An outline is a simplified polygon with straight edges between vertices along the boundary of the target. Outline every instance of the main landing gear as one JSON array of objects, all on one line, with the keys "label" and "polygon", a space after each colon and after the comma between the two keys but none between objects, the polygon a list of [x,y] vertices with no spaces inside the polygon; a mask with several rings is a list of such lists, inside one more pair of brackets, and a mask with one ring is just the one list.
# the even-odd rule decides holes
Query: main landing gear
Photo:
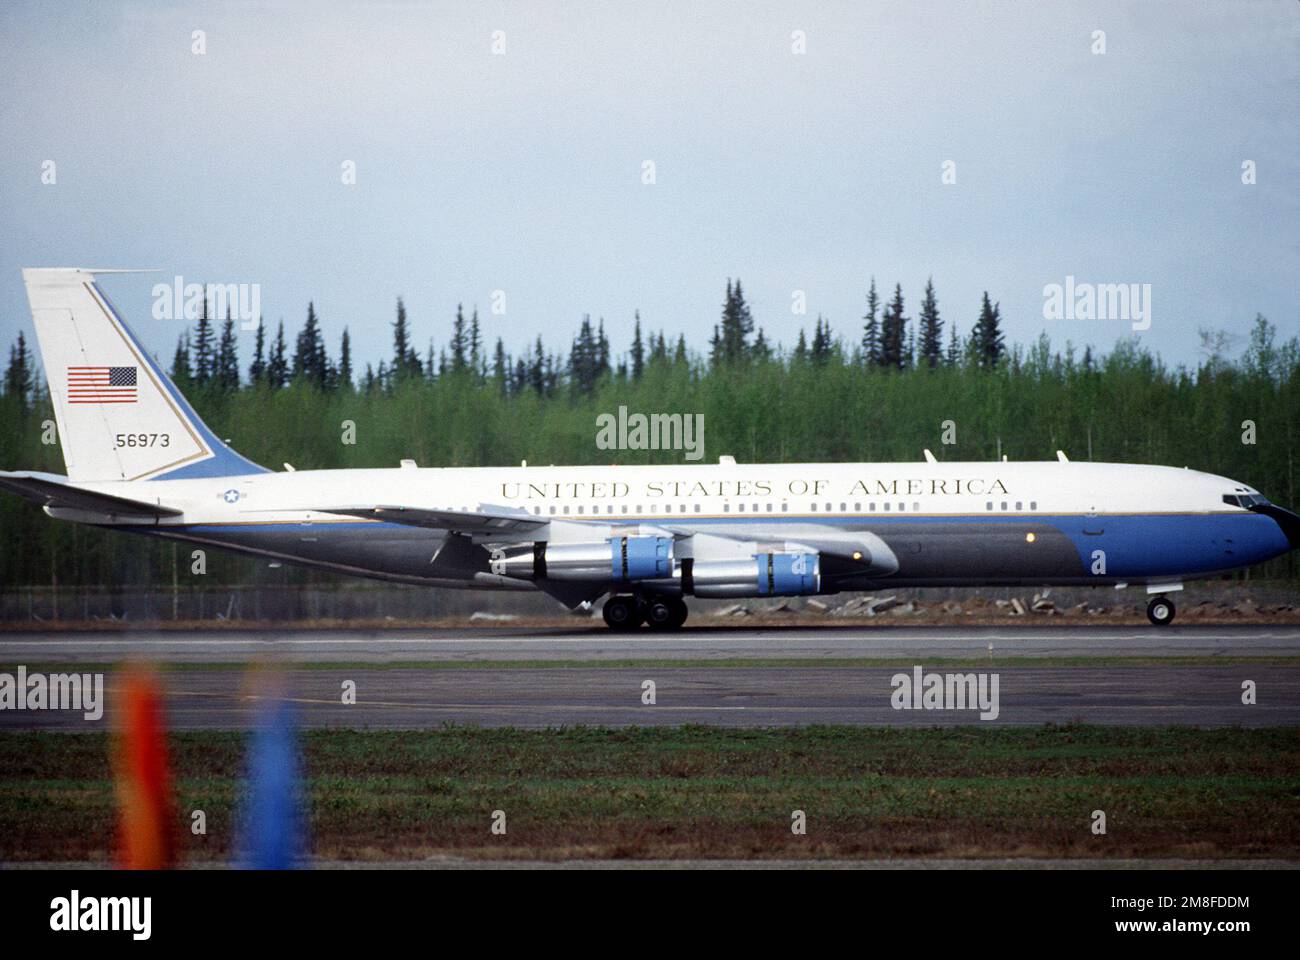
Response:
[{"label": "main landing gear", "polygon": [[1156,596],[1150,600],[1147,609],[1147,615],[1151,623],[1157,626],[1165,626],[1173,621],[1176,611],[1174,603],[1165,596]]},{"label": "main landing gear", "polygon": [[612,630],[623,632],[636,630],[644,621],[652,630],[666,631],[679,629],[687,619],[688,611],[686,603],[678,597],[656,596],[613,595],[604,603],[603,616],[606,623]]}]

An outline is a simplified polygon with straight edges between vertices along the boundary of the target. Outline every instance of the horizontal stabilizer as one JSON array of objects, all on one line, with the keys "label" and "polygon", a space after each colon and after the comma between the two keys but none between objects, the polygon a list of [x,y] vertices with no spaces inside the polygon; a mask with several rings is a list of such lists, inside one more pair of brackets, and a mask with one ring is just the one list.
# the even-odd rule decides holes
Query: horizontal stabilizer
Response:
[{"label": "horizontal stabilizer", "polygon": [[70,508],[125,517],[160,517],[181,515],[181,510],[152,503],[83,489],[72,485],[63,476],[31,472],[0,472],[0,488],[17,494],[41,506]]},{"label": "horizontal stabilizer", "polygon": [[546,526],[547,520],[505,507],[484,506],[474,511],[420,508],[395,505],[353,505],[317,508],[324,512],[468,534],[480,540],[487,536],[521,537]]}]

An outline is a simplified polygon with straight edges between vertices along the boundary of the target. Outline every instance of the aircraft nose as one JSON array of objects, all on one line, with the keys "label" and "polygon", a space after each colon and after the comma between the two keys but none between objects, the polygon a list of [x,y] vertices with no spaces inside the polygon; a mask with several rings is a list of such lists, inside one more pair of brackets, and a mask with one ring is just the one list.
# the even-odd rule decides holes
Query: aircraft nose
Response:
[{"label": "aircraft nose", "polygon": [[1300,515],[1274,504],[1267,503],[1265,504],[1257,504],[1250,508],[1254,511],[1270,517],[1279,525],[1287,539],[1291,549],[1300,549]]}]

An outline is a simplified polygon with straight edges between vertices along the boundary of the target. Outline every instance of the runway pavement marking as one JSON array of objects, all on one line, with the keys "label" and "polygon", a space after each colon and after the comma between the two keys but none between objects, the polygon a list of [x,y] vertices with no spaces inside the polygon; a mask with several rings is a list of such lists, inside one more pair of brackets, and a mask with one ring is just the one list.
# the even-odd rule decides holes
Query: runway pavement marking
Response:
[{"label": "runway pavement marking", "polygon": [[[640,707],[609,704],[584,705],[580,704],[543,703],[535,704],[514,702],[492,703],[448,703],[429,704],[407,701],[401,702],[358,699],[355,706],[404,708],[409,709],[476,709],[515,710],[552,709],[577,710],[641,709]],[[257,702],[268,701],[315,705],[340,706],[340,700],[333,698],[281,697],[197,691],[169,691],[168,697],[204,699],[244,702]],[[749,706],[743,705],[727,706],[691,706],[655,705],[655,710],[704,710],[722,712],[749,710]],[[760,709],[770,709],[765,705]]]},{"label": "runway pavement marking", "polygon": [[[521,637],[391,638],[373,637],[289,639],[285,638],[157,639],[151,642],[176,646],[210,646],[265,645],[308,646],[381,643],[389,645],[404,644],[448,645],[453,644],[588,644],[609,645],[634,644],[659,645],[673,643],[693,648],[704,646],[704,636],[697,645],[688,637],[666,638],[606,637]],[[992,635],[975,633],[954,635],[913,633],[909,631],[898,635],[868,634],[858,637],[844,637],[805,635],[808,642],[847,641],[882,639],[901,640],[968,639],[986,640],[999,637],[1010,640],[1068,640],[1081,635],[1056,631],[1040,634],[1017,633]],[[1086,638],[1106,641],[1235,640],[1286,640],[1300,637],[1299,633],[1195,634],[1173,637],[1142,632],[1130,634],[1097,634]],[[138,639],[75,639],[61,640],[29,639],[12,641],[0,640],[0,649],[29,643],[44,646],[139,646]],[[796,639],[782,634],[776,637],[757,633],[746,639]],[[736,639],[734,643],[744,645],[745,639]]]}]

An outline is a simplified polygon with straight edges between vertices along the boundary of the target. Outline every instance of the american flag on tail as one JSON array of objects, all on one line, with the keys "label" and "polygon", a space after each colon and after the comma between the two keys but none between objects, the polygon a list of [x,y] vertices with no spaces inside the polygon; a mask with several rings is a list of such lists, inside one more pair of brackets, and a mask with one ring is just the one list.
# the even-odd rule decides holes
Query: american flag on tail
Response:
[{"label": "american flag on tail", "polygon": [[67,397],[69,403],[137,403],[137,366],[74,366],[67,369]]}]

